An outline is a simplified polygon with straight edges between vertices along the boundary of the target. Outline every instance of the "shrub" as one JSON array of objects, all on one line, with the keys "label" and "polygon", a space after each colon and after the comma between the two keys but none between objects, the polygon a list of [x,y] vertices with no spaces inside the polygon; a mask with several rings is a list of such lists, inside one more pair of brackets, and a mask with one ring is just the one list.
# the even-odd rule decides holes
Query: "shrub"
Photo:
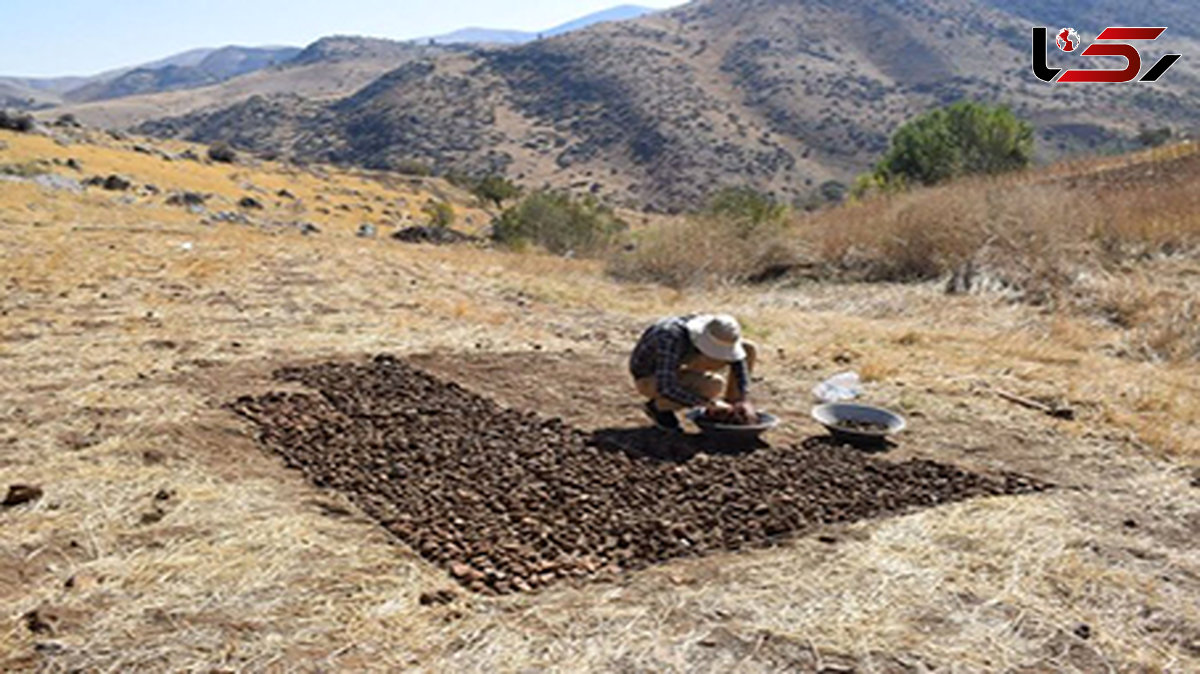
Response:
[{"label": "shrub", "polygon": [[394,167],[395,171],[403,175],[421,177],[427,177],[433,174],[432,168],[428,165],[415,159],[405,159],[397,162]]},{"label": "shrub", "polygon": [[1033,129],[1031,125],[1018,119],[1006,106],[991,106],[963,101],[929,112],[901,126],[894,135],[888,152],[875,168],[875,176],[885,185],[898,186],[914,183],[931,185],[956,177],[974,174],[995,174],[1025,168],[1031,163],[1033,152]]},{"label": "shrub", "polygon": [[771,196],[757,191],[749,187],[729,187],[718,191],[710,200],[707,211],[709,215],[730,221],[732,225],[744,234],[748,234],[753,230],[764,224],[781,222],[787,216],[787,206],[778,202]]},{"label": "shrub", "polygon": [[628,280],[655,282],[678,288],[713,282],[756,282],[768,280],[784,274],[796,264],[797,256],[790,235],[790,220],[787,206],[771,196],[747,187],[728,187],[717,192],[702,213],[673,220],[640,233],[633,246],[610,257],[608,270],[615,277]]},{"label": "shrub", "polygon": [[521,188],[505,177],[493,174],[486,176],[474,183],[471,189],[474,194],[483,201],[494,203],[497,208],[502,208],[505,201],[519,197],[521,193]]},{"label": "shrub", "polygon": [[452,185],[468,190],[473,190],[475,182],[469,175],[456,169],[451,169],[442,173],[442,178]]},{"label": "shrub", "polygon": [[453,207],[449,203],[440,201],[431,201],[426,202],[422,209],[423,213],[429,218],[429,226],[439,228],[449,228],[454,224],[456,217]]},{"label": "shrub", "polygon": [[1144,127],[1140,129],[1138,136],[1138,140],[1144,147],[1158,147],[1168,142],[1173,136],[1173,130],[1169,127],[1166,126],[1154,129]]},{"label": "shrub", "polygon": [[0,164],[0,175],[30,178],[50,173],[50,168],[44,161],[38,160],[20,163]]},{"label": "shrub", "polygon": [[237,153],[228,143],[222,142],[218,142],[209,147],[207,155],[210,160],[220,163],[234,163],[237,158]]},{"label": "shrub", "polygon": [[850,189],[842,182],[835,180],[830,180],[822,183],[819,187],[818,191],[822,199],[831,204],[839,204],[845,201]]},{"label": "shrub", "polygon": [[575,199],[565,193],[542,190],[534,193],[515,206],[504,211],[493,223],[493,237],[496,242],[511,247],[533,244],[539,245],[556,254],[592,255],[604,251],[613,245],[620,234],[628,228],[610,209],[589,196],[582,199]]},{"label": "shrub", "polygon": [[[805,222],[802,238],[826,277],[850,281],[907,282],[928,281],[946,276],[973,262],[1006,287],[1039,294],[1058,276],[1056,267],[1042,262],[1053,262],[1061,250],[1060,219],[1053,198],[1062,191],[1054,186],[992,184],[981,180],[930,189],[893,194],[850,207],[829,210]],[[1073,213],[1086,223],[1093,212],[1081,206]]]},{"label": "shrub", "polygon": [[889,186],[886,180],[878,174],[874,173],[865,173],[857,175],[849,191],[849,197],[852,202],[859,201],[875,193],[884,192],[889,190]]},{"label": "shrub", "polygon": [[616,278],[642,282],[653,282],[677,288],[713,283],[732,283],[765,281],[784,274],[794,266],[798,259],[786,220],[763,222],[746,234],[743,223],[707,214],[701,214],[669,221],[640,233],[631,247],[609,257],[608,272]]},{"label": "shrub", "polygon": [[24,133],[31,132],[37,124],[31,115],[11,112],[0,110],[0,129],[4,129]]}]

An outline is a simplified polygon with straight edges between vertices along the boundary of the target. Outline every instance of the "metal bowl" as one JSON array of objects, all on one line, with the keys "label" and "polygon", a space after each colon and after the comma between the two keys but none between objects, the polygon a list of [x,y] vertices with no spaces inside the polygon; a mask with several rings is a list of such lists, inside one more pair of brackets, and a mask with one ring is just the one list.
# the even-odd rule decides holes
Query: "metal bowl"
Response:
[{"label": "metal bowl", "polygon": [[[832,403],[815,407],[812,413],[813,418],[828,429],[833,434],[847,437],[874,440],[879,440],[902,431],[907,427],[907,422],[901,415],[885,409],[866,405],[843,403]],[[858,422],[878,425],[885,427],[880,430],[848,427],[844,422]]]},{"label": "metal bowl", "polygon": [[718,434],[756,437],[779,426],[780,422],[779,418],[768,413],[759,413],[758,423],[746,425],[729,424],[711,421],[705,417],[704,409],[695,409],[688,412],[686,416],[693,423],[705,434]]}]

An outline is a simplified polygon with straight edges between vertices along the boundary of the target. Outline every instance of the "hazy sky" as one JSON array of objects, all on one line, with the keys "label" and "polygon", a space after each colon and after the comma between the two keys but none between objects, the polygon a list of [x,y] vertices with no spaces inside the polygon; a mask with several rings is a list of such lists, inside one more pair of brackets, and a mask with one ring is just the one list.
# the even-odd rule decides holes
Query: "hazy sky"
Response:
[{"label": "hazy sky", "polygon": [[[92,73],[145,62],[197,47],[279,45],[303,46],[320,37],[335,34],[350,34],[402,39],[438,34],[469,26],[525,30],[543,29],[626,2],[615,0],[341,0],[319,2],[312,0],[117,0],[103,3],[96,0],[0,0],[0,75],[25,76],[51,76]],[[682,4],[682,0],[639,0],[627,3],[660,8]]]}]

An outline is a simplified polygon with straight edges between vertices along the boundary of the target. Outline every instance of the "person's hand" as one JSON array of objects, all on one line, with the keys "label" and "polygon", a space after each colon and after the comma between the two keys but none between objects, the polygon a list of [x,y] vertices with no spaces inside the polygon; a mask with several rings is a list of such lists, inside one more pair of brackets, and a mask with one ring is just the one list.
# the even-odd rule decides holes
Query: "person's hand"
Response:
[{"label": "person's hand", "polygon": [[705,416],[712,419],[721,419],[726,417],[733,411],[733,407],[728,403],[722,400],[712,400],[705,407]]},{"label": "person's hand", "polygon": [[755,423],[759,418],[758,412],[753,404],[748,401],[742,401],[732,405],[733,414],[742,420],[747,424]]}]

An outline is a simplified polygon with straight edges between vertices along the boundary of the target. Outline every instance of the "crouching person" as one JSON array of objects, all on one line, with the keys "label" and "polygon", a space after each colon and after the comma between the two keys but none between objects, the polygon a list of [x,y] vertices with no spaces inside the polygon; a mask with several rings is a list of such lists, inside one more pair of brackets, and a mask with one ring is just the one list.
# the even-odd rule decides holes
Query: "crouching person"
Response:
[{"label": "crouching person", "polygon": [[646,330],[635,347],[630,360],[630,368],[638,393],[647,400],[644,410],[659,428],[675,431],[682,430],[676,413],[680,410],[703,407],[710,416],[717,417],[733,414],[754,420],[757,415],[749,399],[750,378],[757,356],[756,344],[742,339],[740,325],[733,317],[726,315],[696,315],[664,318]]}]

